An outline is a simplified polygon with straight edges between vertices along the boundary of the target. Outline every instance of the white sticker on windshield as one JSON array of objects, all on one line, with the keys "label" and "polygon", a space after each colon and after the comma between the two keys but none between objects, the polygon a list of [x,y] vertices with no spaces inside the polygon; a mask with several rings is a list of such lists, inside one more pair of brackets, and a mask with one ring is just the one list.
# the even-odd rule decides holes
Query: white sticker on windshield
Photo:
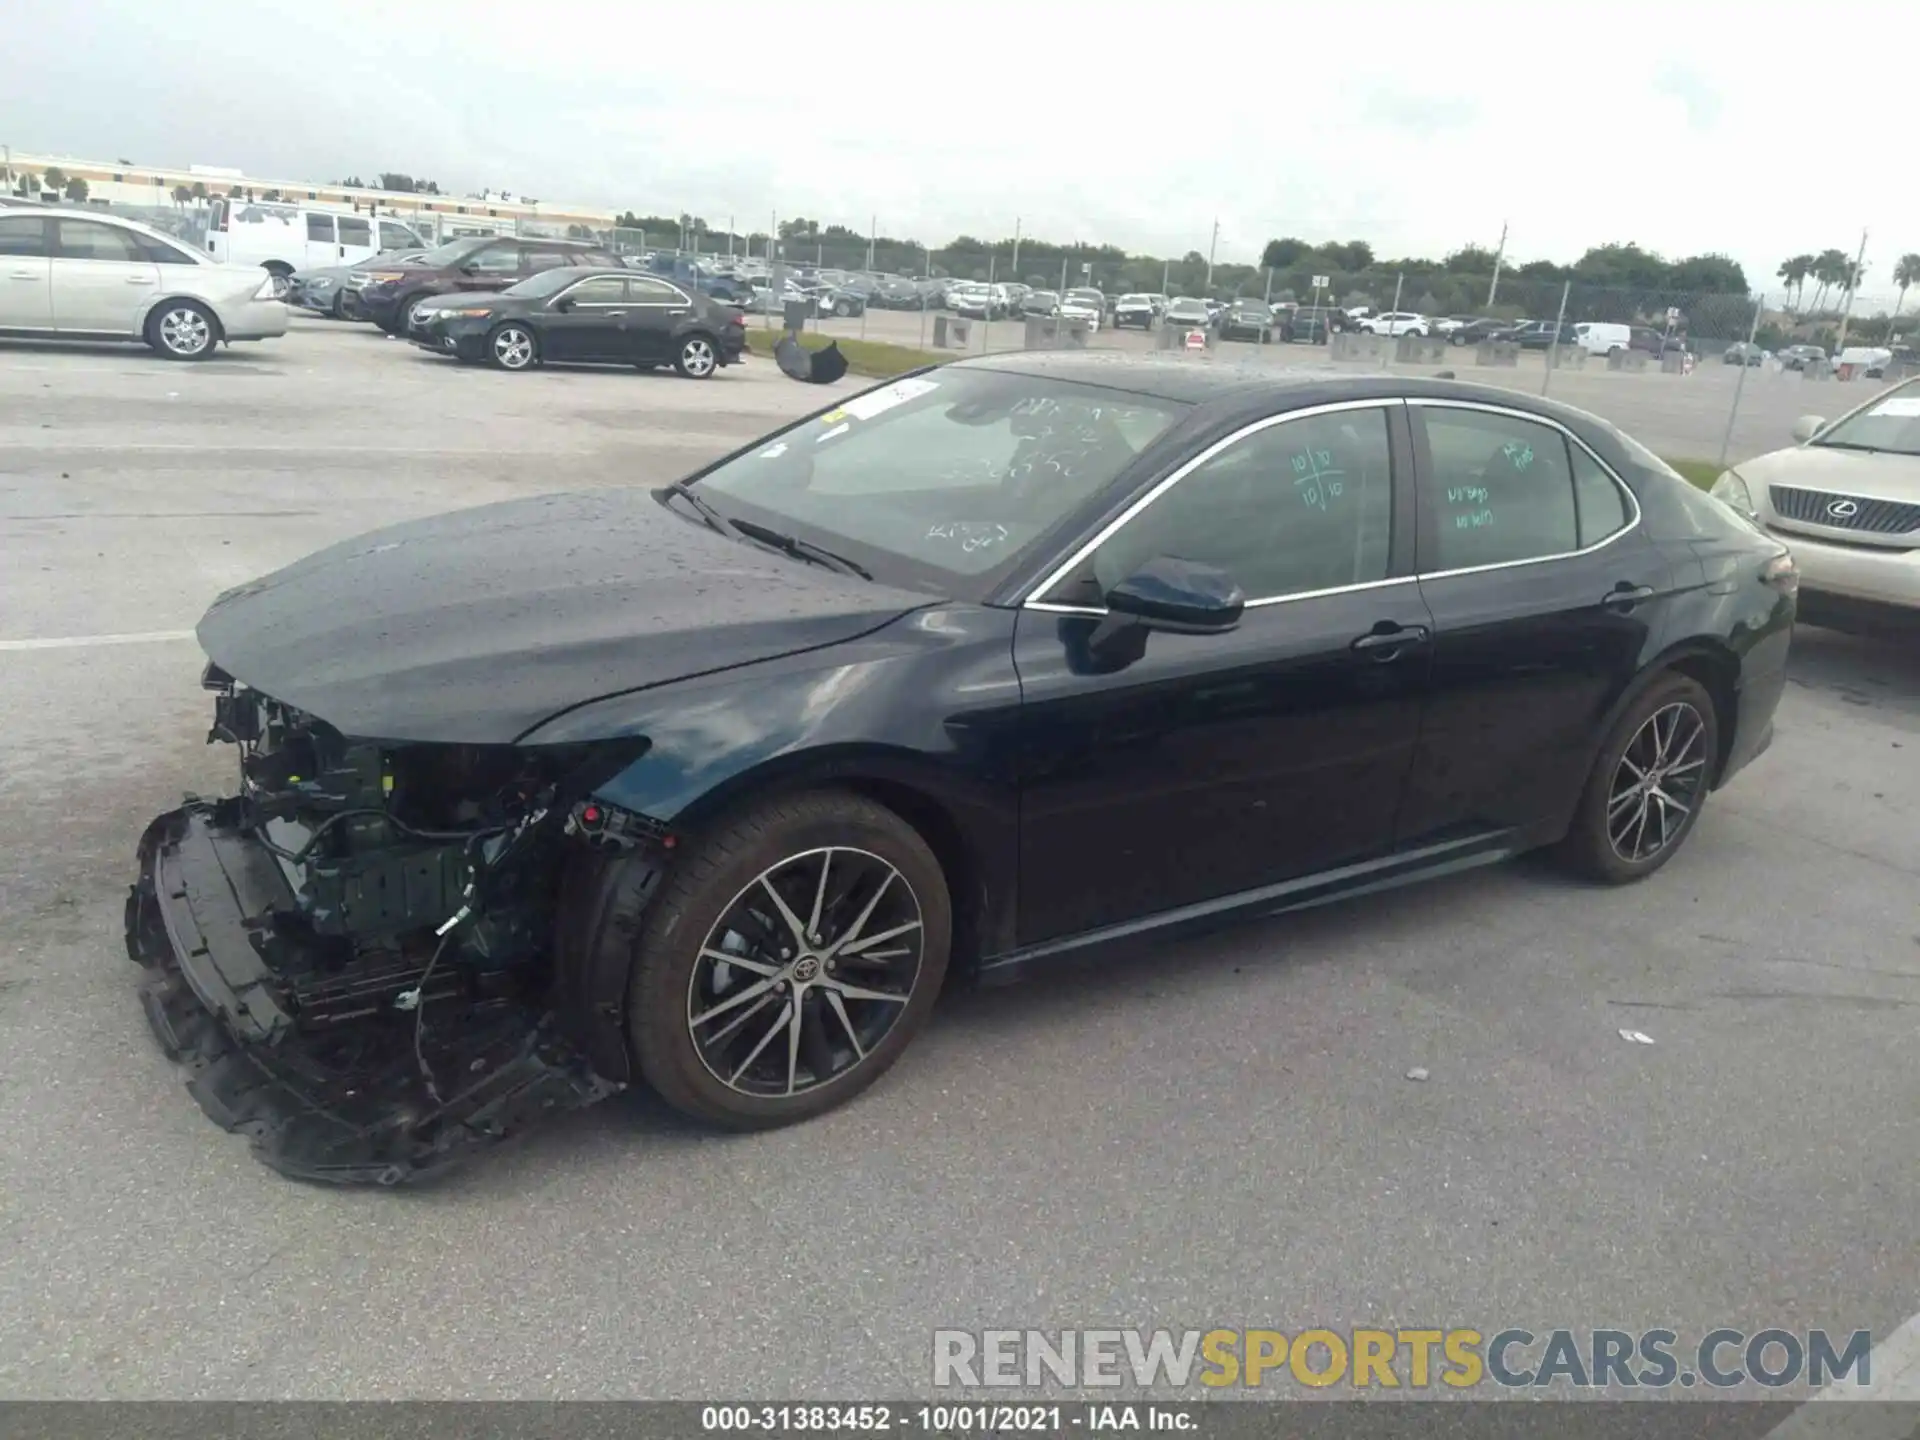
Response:
[{"label": "white sticker on windshield", "polygon": [[821,443],[848,432],[852,427],[848,424],[843,422],[837,426],[821,434],[816,440],[816,444]]},{"label": "white sticker on windshield", "polygon": [[1911,418],[1920,417],[1920,396],[1902,396],[1886,399],[1868,413],[1873,416],[1881,416]]},{"label": "white sticker on windshield", "polygon": [[759,453],[759,458],[777,458],[787,452],[788,446],[786,442],[782,441],[775,444]]},{"label": "white sticker on windshield", "polygon": [[922,378],[908,378],[848,402],[841,408],[844,414],[862,420],[871,418],[937,389],[937,382]]}]

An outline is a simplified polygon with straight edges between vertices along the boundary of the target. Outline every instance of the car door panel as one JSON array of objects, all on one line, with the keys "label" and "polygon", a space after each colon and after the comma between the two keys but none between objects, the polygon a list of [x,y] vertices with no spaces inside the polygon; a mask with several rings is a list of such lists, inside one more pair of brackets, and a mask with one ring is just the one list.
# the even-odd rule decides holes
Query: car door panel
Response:
[{"label": "car door panel", "polygon": [[623,277],[609,276],[589,278],[554,297],[541,321],[544,354],[550,359],[580,361],[616,361],[626,359],[630,346],[628,326],[631,307]]},{"label": "car door panel", "polygon": [[[1379,854],[1389,847],[1425,694],[1429,617],[1416,583],[1389,542],[1387,528],[1410,529],[1410,512],[1391,491],[1386,430],[1400,425],[1398,404],[1364,407],[1363,423],[1381,427],[1369,498],[1356,488],[1332,499],[1367,503],[1368,552],[1350,571],[1368,580],[1325,587],[1309,553],[1319,541],[1311,529],[1327,517],[1304,503],[1286,448],[1325,455],[1335,447],[1277,424],[1273,459],[1249,450],[1251,483],[1229,502],[1230,471],[1195,469],[1131,517],[1068,576],[1022,610],[1014,642],[1021,681],[1021,943],[1034,944],[1219,898]],[[1103,565],[1127,570],[1149,551],[1258,571],[1270,524],[1283,539],[1267,578],[1298,571],[1303,587],[1295,593],[1256,596],[1234,631],[1209,636],[1147,630],[1118,664],[1091,645],[1103,616],[1072,599],[1111,585]],[[1400,645],[1355,646],[1390,629],[1406,632]],[[1200,522],[1220,527],[1220,553],[1209,557]],[[1154,513],[1178,495],[1189,513]]]},{"label": "car door panel", "polygon": [[53,328],[49,226],[46,217],[38,213],[12,213],[0,211],[0,329],[47,330]]},{"label": "car door panel", "polygon": [[[1604,718],[1662,640],[1683,577],[1639,527],[1629,493],[1618,485],[1622,508],[1605,523],[1620,526],[1580,549],[1577,527],[1562,553],[1502,562],[1498,543],[1470,542],[1465,556],[1442,533],[1493,532],[1524,508],[1514,488],[1522,482],[1571,485],[1573,457],[1598,472],[1598,462],[1556,428],[1541,420],[1478,413],[1476,425],[1503,426],[1484,435],[1533,450],[1525,468],[1487,483],[1461,475],[1459,459],[1437,458],[1432,438],[1455,406],[1412,405],[1421,512],[1421,592],[1432,614],[1434,630],[1430,692],[1397,832],[1402,845],[1466,829],[1515,829],[1546,837],[1566,822],[1583,786]],[[1524,542],[1550,552],[1544,531]],[[1455,567],[1461,557],[1486,563]]]},{"label": "car door panel", "polygon": [[634,275],[628,279],[631,301],[628,334],[631,358],[638,363],[663,363],[672,358],[679,333],[691,315],[693,307],[691,299],[671,282],[654,276]]},{"label": "car door panel", "polygon": [[60,331],[120,336],[138,336],[147,314],[160,294],[160,269],[124,230],[101,222],[60,216],[55,221],[55,250],[51,266],[51,299],[54,326]]}]

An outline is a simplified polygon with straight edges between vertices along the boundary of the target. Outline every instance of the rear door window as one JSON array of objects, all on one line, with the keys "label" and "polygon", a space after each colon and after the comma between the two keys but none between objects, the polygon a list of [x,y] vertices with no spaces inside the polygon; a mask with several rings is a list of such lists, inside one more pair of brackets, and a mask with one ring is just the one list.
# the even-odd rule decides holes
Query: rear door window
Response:
[{"label": "rear door window", "polygon": [[372,224],[364,218],[348,216],[340,216],[337,220],[339,240],[340,244],[369,248],[372,244]]},{"label": "rear door window", "polygon": [[310,212],[306,216],[307,239],[314,242],[325,243],[335,243],[334,220],[331,215]]},{"label": "rear door window", "polygon": [[1424,405],[1413,408],[1424,423],[1427,453],[1425,507],[1428,521],[1418,564],[1427,574],[1538,559],[1579,550],[1580,531],[1569,450],[1564,434],[1549,425],[1501,412]]}]

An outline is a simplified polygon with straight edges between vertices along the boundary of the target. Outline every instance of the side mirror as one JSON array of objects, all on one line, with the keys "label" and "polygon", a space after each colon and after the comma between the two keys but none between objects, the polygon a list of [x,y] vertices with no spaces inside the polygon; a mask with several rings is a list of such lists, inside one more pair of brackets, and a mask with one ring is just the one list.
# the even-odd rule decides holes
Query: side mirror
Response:
[{"label": "side mirror", "polygon": [[1794,424],[1792,434],[1795,441],[1802,443],[1808,442],[1818,434],[1826,423],[1824,417],[1813,415],[1803,415]]},{"label": "side mirror", "polygon": [[573,310],[575,302],[570,297],[562,297],[554,302],[552,309],[558,313],[567,313]]},{"label": "side mirror", "polygon": [[1111,615],[1138,621],[1153,629],[1186,634],[1215,634],[1230,631],[1239,624],[1246,603],[1242,590],[1227,573],[1206,564],[1160,555],[1147,562],[1108,592],[1104,600]]}]

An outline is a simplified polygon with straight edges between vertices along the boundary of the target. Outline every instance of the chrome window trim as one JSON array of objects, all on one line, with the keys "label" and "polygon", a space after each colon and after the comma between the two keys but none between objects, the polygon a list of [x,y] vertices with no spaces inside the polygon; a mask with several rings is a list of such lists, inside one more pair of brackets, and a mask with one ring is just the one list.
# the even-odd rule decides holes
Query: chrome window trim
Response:
[{"label": "chrome window trim", "polygon": [[1626,497],[1631,513],[1627,523],[1592,545],[1542,556],[1429,572],[1416,568],[1416,577],[1422,580],[1435,580],[1553,562],[1596,553],[1639,528],[1643,512],[1634,492],[1591,447],[1565,425],[1551,418],[1518,408],[1485,402],[1436,397],[1408,397],[1406,404],[1423,408],[1462,409],[1507,416],[1535,423],[1557,431],[1571,444],[1579,447]]},{"label": "chrome window trim", "polygon": [[[604,280],[616,280],[621,282],[624,288],[630,289],[630,277],[614,275],[590,275],[575,281],[559,292],[547,303],[550,305],[568,296],[585,285]],[[579,302],[581,308],[625,308],[634,303],[630,300],[597,302]]]},{"label": "chrome window trim", "polygon": [[[1241,439],[1277,424],[1327,413],[1366,408],[1384,408],[1396,405],[1472,410],[1515,418],[1552,428],[1587,455],[1626,498],[1630,513],[1628,522],[1593,545],[1548,555],[1438,571],[1415,570],[1413,574],[1335,588],[1246,600],[1247,609],[1375,589],[1391,585],[1490,572],[1569,559],[1598,552],[1640,527],[1644,513],[1634,492],[1586,442],[1561,422],[1523,409],[1481,401],[1426,396],[1378,398],[1328,403],[1261,419],[1220,440],[1170,474],[1106,526],[1030,590],[1030,595],[1044,595],[1066,578],[1117,531],[1191,471]],[[1104,607],[1067,605],[1028,598],[1019,607],[1039,612],[1100,618],[1108,614]]]},{"label": "chrome window trim", "polygon": [[652,281],[673,292],[677,300],[652,300],[633,298],[627,303],[640,307],[673,308],[692,305],[692,301],[677,285],[663,277],[655,274],[635,274],[628,277],[630,296],[636,291],[635,281]]},{"label": "chrome window trim", "polygon": [[[1117,532],[1191,472],[1245,438],[1292,421],[1362,409],[1388,410],[1405,404],[1403,397],[1371,397],[1364,399],[1333,402],[1265,416],[1220,439],[1175,469],[1082,544],[1070,557],[1028,590],[1029,596],[1044,596],[1074,572],[1084,561]],[[1411,581],[1414,576],[1404,576],[1324,590],[1246,600],[1246,608],[1257,608],[1286,601],[1313,598]],[[1053,613],[1105,616],[1106,608],[1073,606],[1027,598],[1020,607]]]}]

